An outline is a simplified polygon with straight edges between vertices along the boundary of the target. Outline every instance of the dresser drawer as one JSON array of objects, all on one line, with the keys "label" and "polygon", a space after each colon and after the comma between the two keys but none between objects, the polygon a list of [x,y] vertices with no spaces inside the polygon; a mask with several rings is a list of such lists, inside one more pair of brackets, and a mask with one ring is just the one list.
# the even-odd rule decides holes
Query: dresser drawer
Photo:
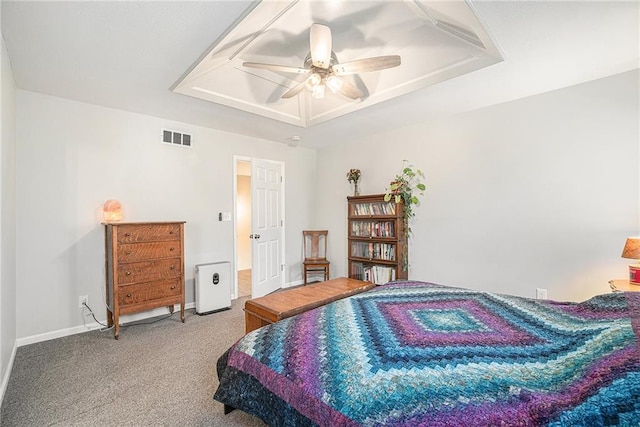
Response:
[{"label": "dresser drawer", "polygon": [[123,264],[119,264],[117,269],[118,273],[118,283],[122,284],[138,282],[144,282],[163,278],[167,279],[181,277],[181,258],[170,258],[166,259],[139,262]]},{"label": "dresser drawer", "polygon": [[120,306],[139,304],[158,299],[181,295],[181,286],[180,279],[163,279],[157,281],[133,284],[129,285],[119,286],[118,297],[118,301]]},{"label": "dresser drawer", "polygon": [[181,241],[164,241],[160,242],[138,243],[125,244],[119,245],[117,250],[118,262],[119,264],[140,261],[164,258],[179,257],[181,256]]},{"label": "dresser drawer", "polygon": [[135,224],[133,225],[123,225],[118,228],[117,241],[120,243],[151,242],[157,241],[176,240],[181,239],[180,232],[180,224]]}]

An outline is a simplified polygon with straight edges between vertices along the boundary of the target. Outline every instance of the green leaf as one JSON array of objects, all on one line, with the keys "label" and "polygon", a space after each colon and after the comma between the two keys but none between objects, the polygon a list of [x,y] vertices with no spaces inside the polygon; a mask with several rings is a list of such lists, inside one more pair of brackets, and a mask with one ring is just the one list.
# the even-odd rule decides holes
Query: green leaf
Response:
[{"label": "green leaf", "polygon": [[391,197],[391,194],[385,194],[384,199],[385,203],[386,202],[390,201]]},{"label": "green leaf", "polygon": [[417,188],[424,191],[426,188],[426,187],[423,183],[419,183],[418,185],[417,183]]},{"label": "green leaf", "polygon": [[395,198],[395,203],[399,203],[400,202],[402,198],[401,195],[396,195]]},{"label": "green leaf", "polygon": [[419,202],[418,198],[415,196],[414,195],[411,199],[412,203],[414,204],[418,204]]}]

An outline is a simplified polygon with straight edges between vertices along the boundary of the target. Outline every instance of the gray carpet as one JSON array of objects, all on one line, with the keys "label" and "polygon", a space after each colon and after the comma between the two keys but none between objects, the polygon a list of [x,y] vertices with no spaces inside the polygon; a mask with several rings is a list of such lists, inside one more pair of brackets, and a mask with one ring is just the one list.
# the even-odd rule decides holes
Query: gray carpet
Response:
[{"label": "gray carpet", "polygon": [[152,324],[121,327],[120,340],[114,340],[112,331],[93,331],[18,348],[12,372],[1,410],[0,425],[7,426],[265,426],[260,420],[237,410],[228,415],[223,415],[223,405],[212,398],[218,384],[215,366],[218,357],[244,334],[244,314],[242,310],[246,297],[233,301],[232,310],[201,316],[188,309],[185,324],[180,322],[179,312],[168,318]]}]

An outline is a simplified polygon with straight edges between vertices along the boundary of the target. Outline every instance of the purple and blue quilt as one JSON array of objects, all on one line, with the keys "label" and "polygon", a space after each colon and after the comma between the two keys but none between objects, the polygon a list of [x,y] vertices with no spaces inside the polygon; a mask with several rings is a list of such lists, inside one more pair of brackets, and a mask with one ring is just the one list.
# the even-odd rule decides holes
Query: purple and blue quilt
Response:
[{"label": "purple and blue quilt", "polygon": [[612,293],[598,296],[581,303],[571,303],[536,300],[418,282],[394,282],[250,332],[218,360],[219,387],[214,398],[230,408],[238,408],[259,417],[271,426],[541,426],[640,426],[640,292]]}]

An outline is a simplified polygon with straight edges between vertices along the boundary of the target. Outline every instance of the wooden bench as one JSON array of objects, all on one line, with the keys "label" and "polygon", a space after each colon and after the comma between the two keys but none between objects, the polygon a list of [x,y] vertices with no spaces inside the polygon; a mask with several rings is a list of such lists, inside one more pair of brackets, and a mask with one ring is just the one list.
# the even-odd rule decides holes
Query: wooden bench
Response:
[{"label": "wooden bench", "polygon": [[245,302],[245,320],[246,334],[261,327],[304,312],[340,299],[366,291],[375,287],[373,283],[347,278],[339,278],[316,283],[274,293]]}]

